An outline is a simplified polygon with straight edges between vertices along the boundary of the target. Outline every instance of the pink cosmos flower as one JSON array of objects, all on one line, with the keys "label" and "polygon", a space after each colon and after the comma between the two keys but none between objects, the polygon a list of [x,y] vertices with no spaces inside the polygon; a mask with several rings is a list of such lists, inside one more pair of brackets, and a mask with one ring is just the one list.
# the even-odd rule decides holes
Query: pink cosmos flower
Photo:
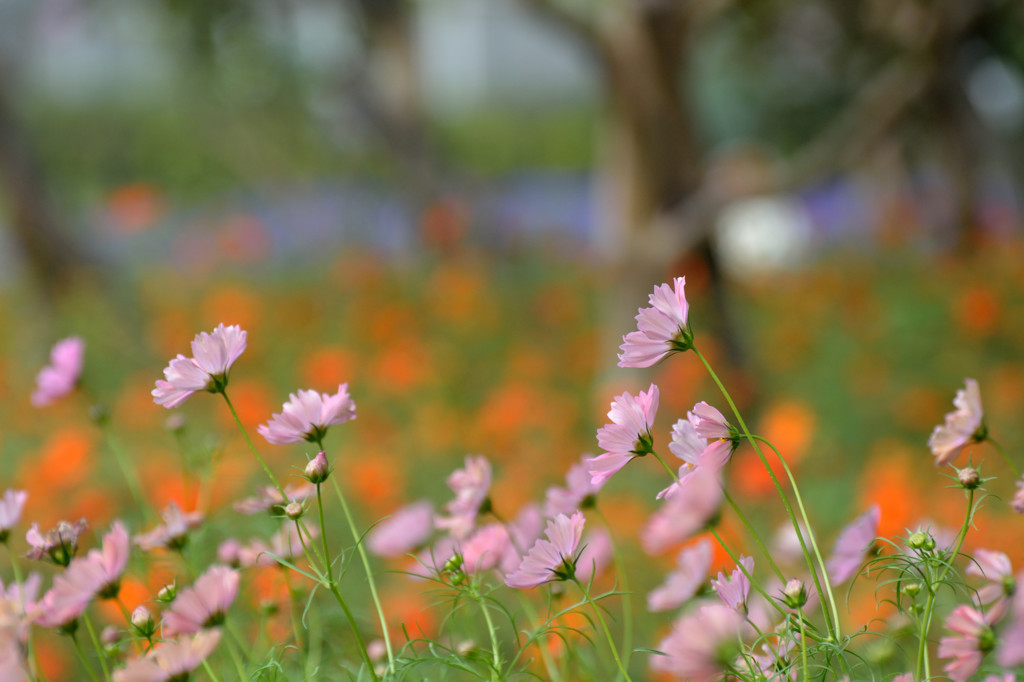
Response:
[{"label": "pink cosmos flower", "polygon": [[650,431],[658,408],[659,398],[659,388],[652,383],[647,393],[641,391],[635,398],[627,392],[615,398],[607,415],[612,422],[598,430],[597,437],[599,445],[607,453],[587,460],[592,485],[600,487],[612,476],[626,465],[632,459],[652,452],[653,440]]},{"label": "pink cosmos flower", "polygon": [[560,514],[548,522],[545,537],[537,541],[527,553],[517,571],[506,576],[505,583],[510,587],[521,589],[532,588],[551,581],[569,580],[575,576],[577,561],[576,551],[580,543],[585,522],[584,514],[577,512],[570,517]]},{"label": "pink cosmos flower", "polygon": [[133,539],[134,543],[146,552],[158,548],[182,549],[187,542],[189,530],[196,528],[204,520],[204,515],[200,511],[183,512],[175,502],[171,501],[162,514],[164,524],[146,533],[136,535]]},{"label": "pink cosmos flower", "polygon": [[940,640],[938,654],[939,658],[953,658],[944,668],[947,675],[955,682],[966,682],[977,670],[985,654],[995,647],[995,636],[991,627],[991,622],[985,615],[969,606],[961,605],[955,608],[947,619],[945,626],[957,635],[949,637],[944,637]]},{"label": "pink cosmos flower", "polygon": [[199,667],[212,653],[218,645],[221,635],[219,629],[201,631],[196,635],[163,642],[141,658],[130,661],[124,668],[114,671],[113,682],[161,682],[186,679],[188,674]]},{"label": "pink cosmos flower", "polygon": [[653,612],[671,610],[681,606],[696,594],[704,582],[712,563],[712,548],[710,540],[704,539],[694,545],[681,551],[677,559],[677,569],[668,575],[664,583],[648,595],[648,609]]},{"label": "pink cosmos flower", "polygon": [[477,516],[487,509],[492,476],[491,466],[484,456],[466,456],[465,467],[454,472],[447,479],[448,486],[455,494],[455,498],[445,506],[448,516],[438,517],[435,522],[437,529],[447,530],[455,539],[465,539],[470,535],[475,527]]},{"label": "pink cosmos flower", "polygon": [[576,510],[583,509],[593,505],[600,487],[592,484],[587,462],[591,458],[585,455],[582,460],[571,467],[566,476],[566,488],[552,487],[547,489],[544,512],[545,516],[552,517],[558,514],[570,514]]},{"label": "pink cosmos flower", "polygon": [[461,552],[463,559],[465,571],[469,573],[479,573],[493,568],[499,565],[507,554],[512,553],[515,557],[515,551],[512,547],[508,531],[502,523],[491,523],[480,528],[467,539],[461,543]]},{"label": "pink cosmos flower", "polygon": [[738,566],[727,579],[723,572],[719,572],[717,579],[711,581],[712,586],[724,604],[742,614],[747,615],[747,601],[751,585],[748,576],[753,572],[754,562],[752,557],[741,556],[739,562],[742,569]]},{"label": "pink cosmos flower", "polygon": [[39,372],[36,379],[37,386],[31,397],[31,404],[36,407],[43,407],[51,404],[71,393],[77,385],[84,363],[85,342],[77,336],[64,339],[55,344],[51,350],[50,363]]},{"label": "pink cosmos flower", "polygon": [[262,486],[257,489],[257,496],[246,498],[235,503],[233,509],[242,514],[251,515],[268,512],[276,516],[284,515],[284,508],[291,502],[303,502],[317,493],[315,484],[307,482],[297,485],[288,484],[284,488],[284,492],[287,499],[283,498],[277,487],[272,485]]},{"label": "pink cosmos flower", "polygon": [[678,678],[694,682],[710,682],[721,678],[724,666],[733,660],[738,652],[740,638],[749,634],[750,630],[743,616],[728,607],[716,604],[702,607],[695,613],[690,613],[676,622],[671,633],[656,647],[666,655],[650,656],[650,666],[656,671],[670,674]]},{"label": "pink cosmos flower", "polygon": [[659,553],[678,543],[685,541],[704,528],[716,515],[723,499],[723,493],[718,473],[699,466],[692,474],[680,482],[678,489],[652,517],[642,532],[641,540],[644,550],[650,554]]},{"label": "pink cosmos flower", "polygon": [[683,352],[692,348],[693,336],[687,325],[688,307],[684,292],[685,277],[674,278],[672,288],[667,284],[656,285],[649,299],[651,307],[640,309],[636,318],[637,330],[624,336],[619,355],[619,366],[626,368],[640,368],[652,366],[670,354],[676,352]]},{"label": "pink cosmos flower", "polygon": [[423,546],[429,538],[433,530],[434,511],[432,503],[425,501],[420,501],[401,508],[389,517],[376,524],[367,534],[366,545],[370,552],[378,556],[392,558],[405,555]]},{"label": "pink cosmos flower", "polygon": [[239,572],[226,566],[214,565],[197,578],[193,585],[180,591],[168,610],[164,615],[163,631],[166,636],[197,633],[201,630],[221,624],[228,609],[236,598],[239,581]]},{"label": "pink cosmos flower", "polygon": [[279,445],[304,442],[320,442],[325,436],[328,426],[342,424],[356,418],[356,406],[348,394],[347,383],[339,385],[338,392],[332,395],[311,390],[301,390],[289,396],[289,401],[283,405],[282,413],[275,413],[267,424],[260,425],[257,430],[268,442]]},{"label": "pink cosmos flower", "polygon": [[1009,557],[1001,552],[984,549],[978,549],[975,553],[973,562],[968,565],[965,573],[988,579],[988,583],[977,591],[977,604],[988,607],[987,615],[991,623],[996,623],[1004,616],[1009,606],[1011,598],[1016,591],[1016,580],[1012,573],[1012,567]]},{"label": "pink cosmos flower", "polygon": [[613,559],[614,549],[611,537],[607,531],[602,528],[597,528],[587,533],[582,543],[582,548],[576,563],[576,577],[582,583],[589,583],[592,577],[600,575]]},{"label": "pink cosmos flower", "polygon": [[20,520],[24,506],[27,500],[28,494],[26,491],[20,491],[9,489],[4,492],[2,499],[0,499],[0,543],[6,542],[10,532],[13,528]]},{"label": "pink cosmos flower", "polygon": [[227,384],[229,369],[246,348],[246,333],[237,325],[226,326],[221,324],[211,333],[203,332],[197,335],[191,343],[193,357],[188,358],[180,354],[164,369],[165,380],[158,380],[152,394],[156,403],[167,408],[178,407],[194,393],[200,391],[221,392]]},{"label": "pink cosmos flower", "polygon": [[688,415],[689,419],[693,423],[698,436],[710,440],[721,439],[728,440],[736,438],[736,430],[728,422],[719,410],[703,401],[696,404],[693,409]]},{"label": "pink cosmos flower", "polygon": [[13,582],[6,586],[0,580],[0,680],[20,681],[30,679],[23,673],[27,669],[24,653],[28,640],[31,623],[40,611],[37,602],[41,579],[39,574],[31,573],[22,584]]},{"label": "pink cosmos flower", "polygon": [[983,413],[978,383],[973,379],[966,379],[964,389],[958,391],[953,402],[956,409],[946,415],[944,425],[936,426],[929,440],[928,444],[935,458],[936,466],[954,462],[968,444],[979,442],[984,439]]},{"label": "pink cosmos flower", "polygon": [[868,551],[876,539],[880,517],[880,509],[876,504],[841,530],[834,545],[831,556],[825,564],[832,584],[837,585],[852,577],[860,568]]},{"label": "pink cosmos flower", "polygon": [[1024,514],[1024,477],[1023,477],[1015,483],[1018,489],[1011,502],[1011,506],[1016,513],[1020,514]]},{"label": "pink cosmos flower", "polygon": [[[700,467],[716,472],[721,470],[729,460],[734,449],[733,443],[727,440],[715,439],[709,443],[708,439],[699,435],[695,423],[699,420],[691,411],[686,419],[680,419],[674,424],[669,450],[677,457],[684,460],[677,473],[680,482]],[[678,489],[678,484],[674,482],[658,493],[657,499],[671,497]]]},{"label": "pink cosmos flower", "polygon": [[74,524],[64,521],[60,521],[55,529],[49,530],[45,535],[39,532],[38,524],[34,523],[26,534],[26,540],[32,548],[26,553],[26,557],[35,560],[40,560],[46,557],[58,565],[67,566],[77,553],[78,545],[78,537],[89,525],[84,517]]},{"label": "pink cosmos flower", "polygon": [[119,590],[121,577],[128,561],[130,545],[128,532],[121,521],[115,521],[110,530],[103,538],[102,549],[91,549],[85,557],[73,559],[63,574],[56,576],[51,590],[44,596],[42,604],[43,609],[38,621],[42,626],[53,627],[64,625],[77,618],[94,598],[115,598]]}]

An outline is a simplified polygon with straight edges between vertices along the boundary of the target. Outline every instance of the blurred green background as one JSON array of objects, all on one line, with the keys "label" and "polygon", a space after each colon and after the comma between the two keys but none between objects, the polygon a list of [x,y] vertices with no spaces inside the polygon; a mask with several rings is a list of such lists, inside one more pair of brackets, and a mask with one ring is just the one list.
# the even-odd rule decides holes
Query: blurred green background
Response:
[{"label": "blurred green background", "polygon": [[[128,498],[86,414],[93,401],[107,405],[157,504],[188,497],[179,477],[176,438],[160,428],[167,415],[148,395],[167,360],[220,321],[249,330],[249,348],[232,373],[232,394],[248,428],[265,421],[297,387],[331,391],[347,380],[360,417],[330,437],[368,523],[419,497],[446,501],[444,478],[469,453],[484,453],[497,464],[495,503],[507,515],[560,480],[571,463],[596,448],[594,435],[614,394],[659,382],[663,398],[656,441],[699,399],[725,406],[693,357],[675,357],[649,372],[615,368],[615,348],[654,284],[685,274],[697,335],[756,426],[793,461],[815,519],[833,530],[875,500],[883,505],[883,533],[899,533],[923,520],[956,524],[963,504],[933,467],[925,441],[967,376],[979,379],[991,431],[1017,457],[1024,444],[1019,408],[1024,400],[1024,249],[1021,242],[1021,161],[1024,153],[1024,10],[1018,2],[845,2],[841,0],[434,0],[425,3],[394,0],[3,0],[0,4],[0,385],[7,407],[0,419],[0,469],[9,485],[31,489],[28,516],[43,523],[88,514],[98,528]],[[228,420],[200,396],[185,404],[187,451],[218,455],[210,509],[224,511],[259,480]],[[74,333],[87,339],[86,398],[36,412],[27,404],[32,382],[53,341]],[[635,534],[661,485],[657,470],[631,465],[604,492],[620,533]],[[730,477],[752,504],[771,499],[767,480],[749,456],[733,462]],[[977,543],[1019,531],[998,502],[978,525]],[[997,494],[1007,500],[1015,488],[989,450],[978,449]],[[299,466],[306,460],[289,448],[265,448],[276,468]]]}]

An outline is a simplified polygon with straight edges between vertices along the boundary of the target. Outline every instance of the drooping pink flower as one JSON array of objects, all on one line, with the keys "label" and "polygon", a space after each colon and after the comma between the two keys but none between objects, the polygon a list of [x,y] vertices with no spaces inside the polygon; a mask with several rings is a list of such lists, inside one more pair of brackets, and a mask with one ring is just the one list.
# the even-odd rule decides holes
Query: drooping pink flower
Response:
[{"label": "drooping pink flower", "polygon": [[301,390],[289,396],[289,401],[283,405],[282,413],[275,413],[267,424],[260,425],[257,430],[268,442],[279,445],[304,442],[321,442],[329,426],[342,424],[356,418],[356,406],[348,394],[347,383],[339,385],[338,392],[332,395],[311,390]]},{"label": "drooping pink flower", "polygon": [[125,667],[113,672],[113,682],[161,682],[186,679],[187,674],[199,667],[212,653],[219,643],[221,635],[220,629],[202,631],[192,636],[163,642],[141,658],[129,661]]},{"label": "drooping pink flower", "polygon": [[370,552],[378,556],[392,558],[402,556],[416,550],[425,544],[433,531],[434,513],[433,505],[427,501],[420,501],[401,508],[375,525],[367,534],[366,545]]},{"label": "drooping pink flower", "polygon": [[28,494],[26,491],[21,491],[9,489],[4,492],[2,499],[0,497],[0,543],[6,542],[10,532],[20,520],[24,506],[27,500]]},{"label": "drooping pink flower", "polygon": [[588,583],[592,577],[600,575],[613,559],[614,549],[611,536],[604,528],[596,528],[586,534],[582,542],[582,548],[576,563],[576,577],[582,583]]},{"label": "drooping pink flower", "polygon": [[987,606],[987,615],[993,624],[999,621],[1005,614],[1009,606],[1011,597],[1015,594],[1017,586],[1009,557],[1002,552],[983,549],[977,549],[974,555],[974,562],[970,563],[966,570],[967,574],[985,578],[989,582],[978,590],[976,595],[978,606]]},{"label": "drooping pink flower", "polygon": [[183,512],[177,504],[172,500],[162,514],[164,522],[163,524],[146,533],[138,534],[133,538],[133,542],[143,550],[148,551],[159,548],[182,549],[187,541],[189,531],[202,523],[204,516],[200,511]]},{"label": "drooping pink flower", "polygon": [[191,343],[193,357],[189,358],[179,354],[164,370],[165,380],[158,380],[152,394],[156,403],[167,408],[178,407],[193,394],[200,391],[219,392],[227,385],[229,369],[246,348],[246,333],[237,325],[226,326],[221,324],[211,333],[203,332],[197,335]]},{"label": "drooping pink flower", "polygon": [[545,516],[552,517],[558,514],[570,514],[577,510],[584,509],[593,504],[601,487],[592,484],[587,462],[591,458],[585,455],[581,461],[573,465],[569,470],[566,476],[566,487],[551,487],[547,489],[544,512]]},{"label": "drooping pink flower", "polygon": [[665,504],[654,513],[642,532],[641,539],[644,550],[650,554],[656,554],[688,539],[704,528],[716,515],[723,499],[723,494],[719,473],[699,466],[691,475],[680,481],[677,491],[665,500]]},{"label": "drooping pink flower", "polygon": [[626,368],[640,368],[652,366],[670,354],[676,352],[683,352],[692,348],[693,336],[687,325],[688,307],[684,292],[685,277],[674,278],[672,287],[667,284],[657,285],[649,298],[650,307],[640,309],[636,318],[638,329],[624,336],[619,355],[619,366]]},{"label": "drooping pink flower", "polygon": [[965,447],[972,443],[979,442],[984,439],[983,411],[978,383],[973,379],[965,379],[965,388],[958,391],[953,402],[956,409],[946,415],[944,424],[935,427],[928,444],[935,458],[936,466],[954,462]]},{"label": "drooping pink flower", "polygon": [[710,540],[703,539],[691,547],[682,550],[677,559],[677,569],[668,575],[664,583],[648,595],[648,610],[653,611],[663,611],[678,608],[695,595],[703,584],[711,567],[712,557],[712,548]]},{"label": "drooping pink flower", "polygon": [[874,505],[842,530],[835,541],[831,555],[827,561],[826,566],[831,583],[837,586],[852,577],[860,568],[868,551],[876,540],[881,511],[878,505]]},{"label": "drooping pink flower", "polygon": [[297,485],[288,484],[283,488],[286,497],[282,497],[281,492],[276,486],[270,485],[258,487],[256,496],[247,498],[234,503],[233,509],[241,514],[250,515],[268,512],[276,516],[284,516],[284,509],[291,502],[302,502],[316,494],[316,486],[308,481]]},{"label": "drooping pink flower", "polygon": [[61,520],[56,527],[45,534],[40,533],[37,523],[33,523],[31,528],[26,532],[26,540],[32,548],[26,553],[26,557],[35,560],[46,558],[61,566],[67,566],[77,553],[79,536],[89,525],[84,517],[74,524]]},{"label": "drooping pink flower", "polygon": [[747,601],[751,585],[748,575],[752,573],[754,564],[753,558],[748,556],[740,556],[739,565],[727,579],[724,572],[719,572],[717,579],[711,581],[712,587],[726,606],[733,609],[742,614],[747,615]]},{"label": "drooping pink flower", "polygon": [[548,582],[570,579],[574,577],[578,558],[576,552],[582,537],[585,519],[581,512],[576,512],[571,517],[561,514],[548,521],[544,539],[539,539],[527,553],[517,571],[506,576],[505,584],[516,589],[525,589],[535,587]]},{"label": "drooping pink flower", "polygon": [[938,650],[939,658],[953,658],[944,668],[947,675],[955,682],[966,682],[977,670],[984,656],[995,647],[995,637],[989,619],[979,611],[967,605],[960,605],[953,610],[947,619],[945,627],[954,632],[955,636],[941,638]]},{"label": "drooping pink flower", "polygon": [[708,682],[721,678],[725,666],[731,663],[739,651],[740,638],[749,634],[750,629],[743,616],[726,606],[716,604],[701,607],[699,611],[686,615],[675,623],[672,633],[660,642],[657,649],[666,655],[650,656],[650,666],[656,671],[670,674],[678,678],[694,682]]},{"label": "drooping pink flower", "polygon": [[438,517],[435,522],[437,528],[448,532],[455,538],[460,540],[468,537],[475,527],[477,516],[487,508],[492,476],[491,464],[484,456],[466,456],[464,468],[455,471],[447,478],[447,485],[455,494],[455,498],[446,504],[447,516]]},{"label": "drooping pink flower", "polygon": [[163,631],[166,636],[196,633],[203,629],[213,627],[222,623],[227,610],[236,598],[240,576],[237,571],[226,566],[214,565],[205,571],[192,586],[181,590],[164,615]]},{"label": "drooping pink flower", "polygon": [[42,407],[52,404],[69,394],[76,388],[84,363],[85,342],[78,336],[64,339],[56,343],[51,350],[50,363],[39,372],[36,379],[36,388],[31,397],[31,404],[36,407]]},{"label": "drooping pink flower", "polygon": [[52,627],[64,625],[77,618],[91,601],[97,598],[115,598],[120,590],[120,581],[128,560],[130,547],[129,534],[121,521],[115,521],[110,530],[103,538],[102,549],[91,549],[85,557],[73,559],[63,574],[56,576],[52,588],[44,597],[42,603],[42,612],[38,620],[41,625]]},{"label": "drooping pink flower", "polygon": [[657,412],[659,400],[659,388],[652,383],[647,393],[642,391],[635,397],[626,392],[615,398],[607,415],[612,423],[604,425],[597,433],[598,444],[606,453],[587,460],[592,485],[599,487],[635,457],[643,456],[652,452],[653,440],[650,431]]}]

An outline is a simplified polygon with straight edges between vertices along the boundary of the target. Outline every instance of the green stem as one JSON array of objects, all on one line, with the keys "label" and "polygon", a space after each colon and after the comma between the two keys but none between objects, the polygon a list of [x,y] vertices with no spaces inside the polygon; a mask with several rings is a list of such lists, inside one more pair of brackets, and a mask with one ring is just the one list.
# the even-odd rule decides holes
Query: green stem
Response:
[{"label": "green stem", "polygon": [[[706,359],[694,345],[693,350],[704,366],[729,405],[738,422],[744,436],[753,448],[772,481],[781,499],[802,546],[803,552],[820,594],[821,588],[810,554],[807,550],[797,518],[781,485],[758,444],[757,440],[751,433],[730,394]],[[816,552],[831,609],[831,614],[823,609],[828,630],[835,641],[839,641],[840,629],[838,610],[821,554]],[[816,543],[813,539],[813,531],[801,504],[801,511],[808,536],[816,549]],[[798,488],[790,473],[790,482],[799,500]],[[789,469],[780,454],[779,459],[789,474]]]},{"label": "green stem", "polygon": [[675,483],[679,483],[679,478],[676,471],[675,471],[664,461],[662,457],[652,450],[650,454],[654,456],[663,467],[669,474],[672,478]]},{"label": "green stem", "polygon": [[95,682],[99,682],[98,678],[86,658],[79,642],[76,636],[72,633],[71,637],[74,649],[82,666],[89,675],[90,678]]},{"label": "green stem", "polygon": [[572,580],[582,592],[587,602],[592,608],[599,621],[621,675],[627,682],[631,682],[631,679],[621,660],[615,643],[609,630],[600,608],[591,598],[587,589],[581,584],[579,580],[573,577]]},{"label": "green stem", "polygon": [[937,580],[932,580],[932,570],[927,558],[925,559],[928,578],[928,598],[921,619],[921,630],[917,655],[915,679],[919,681],[930,678],[930,663],[927,653],[927,642],[933,617],[938,588],[948,575],[968,533],[974,512],[973,502],[975,490],[968,490],[968,504],[964,522],[959,532],[956,545]]},{"label": "green stem", "polygon": [[625,660],[625,667],[629,667],[632,651],[633,625],[632,602],[625,564],[620,552],[617,540],[608,521],[598,508],[594,506],[594,511],[601,520],[612,542],[613,558],[617,574],[621,580],[622,588],[620,593],[622,597],[623,623],[623,656]]},{"label": "green stem", "polygon": [[724,541],[714,528],[710,528],[709,532],[726,552],[739,570],[744,574],[750,583],[751,587],[761,594],[765,601],[777,610],[780,614],[785,615],[785,610],[778,604],[777,600],[771,597],[751,575],[747,572],[740,559]]},{"label": "green stem", "polygon": [[786,578],[773,559],[769,551],[759,535],[754,529],[736,503],[733,499],[723,487],[723,493],[727,502],[743,524],[760,549],[773,571],[782,583],[785,584]]},{"label": "green stem", "polygon": [[501,675],[502,665],[499,646],[497,638],[496,630],[487,605],[483,597],[475,593],[474,587],[474,598],[479,604],[486,622],[492,649],[492,665],[491,678],[492,682],[498,682],[502,679]]},{"label": "green stem", "polygon": [[336,477],[332,475],[331,479],[337,495],[341,504],[347,523],[355,541],[357,551],[361,559],[367,578],[369,588],[379,619],[389,663],[388,668],[390,672],[394,672],[394,658],[386,619],[377,591],[373,575],[366,552],[347,503]]},{"label": "green stem", "polygon": [[356,639],[359,650],[361,654],[373,680],[376,682],[379,678],[374,669],[373,662],[369,656],[366,645],[362,637],[354,617],[343,597],[336,583],[331,583],[328,587],[343,611],[345,616],[348,621]]},{"label": "green stem", "polygon": [[288,499],[283,488],[278,481],[271,470],[257,450],[251,440],[225,390],[220,391],[237,425],[250,449],[267,475],[279,492],[284,504],[288,504]]},{"label": "green stem", "polygon": [[[544,643],[538,639],[537,644],[543,663],[549,679],[553,682],[562,682],[561,676]],[[521,604],[526,612],[527,617],[531,623],[537,622],[537,614],[529,600],[523,597],[520,591],[517,590],[517,595]],[[521,654],[523,649],[530,644],[529,639],[527,643],[520,651],[513,660],[510,665],[514,664]],[[545,628],[550,621],[543,624]]]},{"label": "green stem", "polygon": [[212,682],[219,682],[219,679],[212,668],[207,660],[205,660],[201,663],[205,671],[206,671]]},{"label": "green stem", "polygon": [[97,652],[104,679],[109,680],[110,676],[109,670],[106,661],[106,656],[101,644],[90,619],[87,613],[82,613],[82,619],[85,624],[90,636],[92,642]]},{"label": "green stem", "polygon": [[159,514],[153,510],[148,500],[142,493],[142,488],[138,473],[130,463],[119,443],[105,422],[100,424],[100,428],[108,445],[114,456],[125,480],[128,489],[136,505],[146,516],[159,519]]},{"label": "green stem", "polygon": [[803,614],[798,611],[797,616],[800,623],[800,632],[801,638],[800,645],[802,669],[804,682],[809,682],[810,678],[809,673],[809,666],[806,642],[806,637],[805,624]]},{"label": "green stem", "polygon": [[985,436],[985,440],[993,446],[1012,470],[1019,481],[1022,475],[1021,471],[1018,467],[1012,460],[1001,445],[996,441],[990,437]]}]

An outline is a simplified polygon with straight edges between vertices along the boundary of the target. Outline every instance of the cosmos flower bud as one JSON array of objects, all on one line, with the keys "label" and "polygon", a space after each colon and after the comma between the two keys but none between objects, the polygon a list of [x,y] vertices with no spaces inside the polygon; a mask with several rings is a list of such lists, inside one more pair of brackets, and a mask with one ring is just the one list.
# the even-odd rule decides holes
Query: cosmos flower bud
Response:
[{"label": "cosmos flower bud", "polygon": [[133,630],[140,636],[148,639],[156,632],[156,623],[150,611],[144,606],[140,605],[131,613],[131,625]]},{"label": "cosmos flower bud", "polygon": [[903,590],[904,593],[911,597],[915,597],[921,592],[922,588],[922,584],[919,582],[912,582],[904,585]]},{"label": "cosmos flower bud", "polygon": [[932,551],[935,547],[935,541],[931,534],[926,531],[918,530],[911,534],[908,540],[908,546],[913,549],[927,551]]},{"label": "cosmos flower bud", "polygon": [[174,582],[163,587],[158,593],[157,600],[163,603],[168,603],[173,602],[177,595],[178,590],[176,582]]},{"label": "cosmos flower bud", "polygon": [[311,483],[318,484],[327,480],[331,472],[329,464],[326,457],[325,452],[321,450],[306,466],[304,472],[306,477]]},{"label": "cosmos flower bud", "polygon": [[293,501],[284,507],[284,512],[287,517],[293,520],[297,520],[302,517],[304,510],[302,506],[299,502]]},{"label": "cosmos flower bud", "polygon": [[978,471],[972,467],[966,467],[959,470],[957,475],[959,483],[964,489],[971,490],[975,489],[980,485],[981,479]]},{"label": "cosmos flower bud", "polygon": [[794,609],[798,609],[806,604],[808,597],[806,589],[803,583],[798,579],[791,579],[786,584],[782,591],[783,595],[783,601],[787,607]]}]

